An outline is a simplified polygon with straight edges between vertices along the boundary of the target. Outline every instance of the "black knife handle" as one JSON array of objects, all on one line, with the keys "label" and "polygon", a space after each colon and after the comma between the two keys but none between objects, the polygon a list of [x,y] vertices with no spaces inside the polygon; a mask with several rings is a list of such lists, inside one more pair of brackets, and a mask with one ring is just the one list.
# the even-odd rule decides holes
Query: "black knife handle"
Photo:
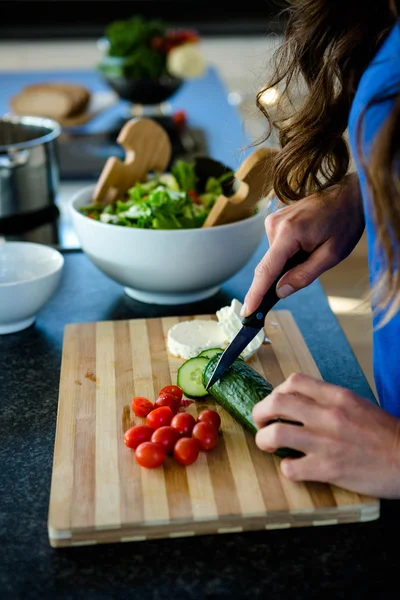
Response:
[{"label": "black knife handle", "polygon": [[262,301],[257,309],[250,315],[244,318],[242,322],[244,326],[260,329],[263,325],[267,314],[280,299],[276,292],[276,286],[281,277],[288,271],[294,267],[306,261],[310,254],[302,250],[300,250],[288,260],[283,269],[274,281],[264,296]]}]

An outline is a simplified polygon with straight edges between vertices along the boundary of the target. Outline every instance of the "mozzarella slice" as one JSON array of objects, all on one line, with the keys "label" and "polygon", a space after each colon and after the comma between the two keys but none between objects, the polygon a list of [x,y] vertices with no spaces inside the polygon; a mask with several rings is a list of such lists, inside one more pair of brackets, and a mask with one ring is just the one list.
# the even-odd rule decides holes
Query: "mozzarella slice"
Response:
[{"label": "mozzarella slice", "polygon": [[[236,299],[232,299],[231,305],[221,308],[216,314],[219,323],[226,337],[227,337],[230,342],[236,335],[242,327],[242,320],[240,313],[242,307],[242,303]],[[245,359],[249,358],[256,353],[264,341],[265,333],[262,328],[260,331],[253,339],[244,350],[242,354]]]},{"label": "mozzarella slice", "polygon": [[[202,351],[211,348],[219,348],[224,349],[231,342],[242,327],[242,320],[240,313],[242,307],[242,303],[236,299],[233,299],[230,305],[224,307],[218,310],[216,314],[218,321],[197,319],[178,323],[169,329],[167,337],[167,345],[169,353],[174,356],[184,359],[192,358],[196,356]],[[265,331],[262,329],[242,352],[242,356],[247,359],[254,355],[263,343],[265,339]]]},{"label": "mozzarella slice", "polygon": [[199,354],[203,350],[217,347],[222,348],[226,347],[228,341],[223,330],[218,322],[211,320],[205,320],[197,319],[181,322],[176,324],[169,329],[167,336],[167,343],[168,351],[173,355],[185,359],[193,358]]}]

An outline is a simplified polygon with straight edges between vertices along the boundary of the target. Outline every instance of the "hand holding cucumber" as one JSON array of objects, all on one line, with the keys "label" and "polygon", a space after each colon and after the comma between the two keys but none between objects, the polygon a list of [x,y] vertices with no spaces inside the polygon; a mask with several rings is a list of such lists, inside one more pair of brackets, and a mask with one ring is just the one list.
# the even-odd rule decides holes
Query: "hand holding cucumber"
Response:
[{"label": "hand holding cucumber", "polygon": [[[272,452],[281,447],[289,447],[305,454],[302,458],[281,460],[281,470],[286,477],[294,481],[315,481],[333,484],[355,492],[385,498],[398,498],[400,494],[400,467],[399,420],[373,403],[358,396],[349,390],[302,374],[293,374],[284,382],[275,388],[269,395],[254,406],[252,416],[258,429],[255,440],[261,450]],[[277,418],[299,422],[304,426],[299,427],[276,421]]]}]

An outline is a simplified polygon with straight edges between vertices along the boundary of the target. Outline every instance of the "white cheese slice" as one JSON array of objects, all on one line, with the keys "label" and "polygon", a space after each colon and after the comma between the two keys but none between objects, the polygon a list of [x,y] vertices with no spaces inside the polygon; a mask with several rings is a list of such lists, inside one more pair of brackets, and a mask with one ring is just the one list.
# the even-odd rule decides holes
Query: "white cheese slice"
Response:
[{"label": "white cheese slice", "polygon": [[[175,356],[183,359],[187,359],[195,357],[202,351],[211,348],[219,348],[224,349],[234,338],[242,326],[242,319],[240,316],[240,311],[242,307],[242,303],[236,299],[233,299],[230,305],[224,307],[218,310],[216,314],[218,321],[199,319],[181,322],[170,328],[167,337],[167,345],[169,353]],[[242,356],[247,359],[254,355],[263,343],[265,339],[265,331],[262,329],[242,352]]]},{"label": "white cheese slice", "polygon": [[[242,327],[242,320],[240,313],[242,307],[242,303],[236,299],[232,299],[231,305],[221,308],[216,314],[219,323],[226,337],[227,337],[230,342],[236,335]],[[265,333],[262,328],[260,331],[253,339],[244,350],[242,354],[245,359],[249,358],[256,353],[264,341]]]},{"label": "white cheese slice", "polygon": [[199,354],[203,350],[216,347],[222,348],[226,347],[228,341],[224,332],[218,322],[211,320],[205,320],[198,319],[194,320],[181,322],[176,324],[169,329],[167,336],[167,343],[168,351],[173,355],[185,359],[193,358]]}]

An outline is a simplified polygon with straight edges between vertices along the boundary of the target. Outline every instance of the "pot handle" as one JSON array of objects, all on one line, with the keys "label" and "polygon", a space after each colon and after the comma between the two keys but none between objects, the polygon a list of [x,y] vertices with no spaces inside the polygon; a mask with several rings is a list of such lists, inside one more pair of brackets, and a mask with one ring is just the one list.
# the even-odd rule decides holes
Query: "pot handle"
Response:
[{"label": "pot handle", "polygon": [[9,154],[0,154],[0,168],[7,169],[12,169],[21,166],[25,165],[28,161],[29,155],[29,150],[21,150],[21,151]]}]

